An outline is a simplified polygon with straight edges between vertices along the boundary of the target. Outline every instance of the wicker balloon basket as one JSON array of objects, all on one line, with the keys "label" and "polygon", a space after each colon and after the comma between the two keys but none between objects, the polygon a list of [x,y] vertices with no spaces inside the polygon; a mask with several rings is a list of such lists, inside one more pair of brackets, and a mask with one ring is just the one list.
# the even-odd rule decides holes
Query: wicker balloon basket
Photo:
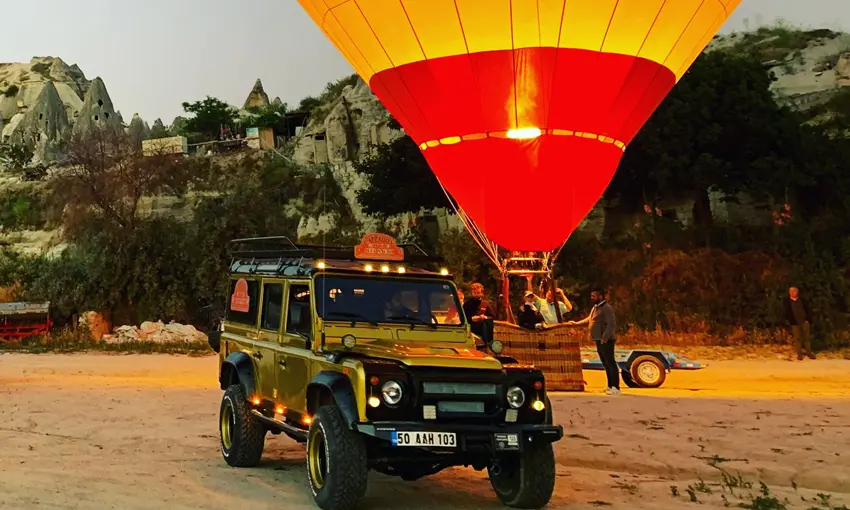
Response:
[{"label": "wicker balloon basket", "polygon": [[569,327],[565,325],[552,326],[543,331],[530,331],[509,323],[497,321],[494,325],[494,339],[502,342],[504,350],[502,354],[515,358],[521,363],[533,365],[542,370],[546,378],[546,388],[553,391],[584,391],[584,384],[579,341],[574,336],[569,334]]}]

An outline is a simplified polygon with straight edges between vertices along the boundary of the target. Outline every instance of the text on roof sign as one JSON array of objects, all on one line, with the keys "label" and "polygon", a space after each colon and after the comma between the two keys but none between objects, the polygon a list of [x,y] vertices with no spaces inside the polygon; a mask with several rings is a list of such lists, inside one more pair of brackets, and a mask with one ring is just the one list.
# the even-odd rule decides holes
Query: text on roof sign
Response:
[{"label": "text on roof sign", "polygon": [[371,233],[364,236],[360,244],[354,249],[355,258],[360,259],[376,260],[399,261],[404,260],[404,250],[397,245],[395,239],[389,235],[377,233]]}]

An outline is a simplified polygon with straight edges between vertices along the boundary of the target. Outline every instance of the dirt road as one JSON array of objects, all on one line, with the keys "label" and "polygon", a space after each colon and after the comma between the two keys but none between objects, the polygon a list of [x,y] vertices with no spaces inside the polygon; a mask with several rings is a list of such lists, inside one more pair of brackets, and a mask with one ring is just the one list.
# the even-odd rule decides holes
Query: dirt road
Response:
[{"label": "dirt road", "polygon": [[[691,493],[705,508],[724,507],[723,496],[734,506],[758,493],[760,479],[768,485],[771,497],[788,500],[788,508],[810,508],[829,495],[830,509],[850,502],[850,361],[822,360],[799,363],[768,361],[717,362],[701,373],[672,373],[664,388],[656,390],[626,390],[623,396],[612,398],[600,394],[601,372],[585,372],[590,386],[585,394],[560,394],[553,397],[556,420],[566,426],[567,437],[557,444],[558,476],[556,493],[549,508],[682,508],[690,505]],[[263,464],[256,469],[238,470],[225,466],[218,449],[217,417],[221,393],[216,386],[216,359],[163,356],[61,355],[0,355],[0,393],[4,405],[0,419],[0,509],[153,509],[314,508],[305,480],[303,448],[286,438],[268,436]],[[374,474],[363,509],[501,509],[491,492],[485,474],[457,468],[412,484]],[[729,481],[721,487],[722,471],[753,484],[751,489]]]}]

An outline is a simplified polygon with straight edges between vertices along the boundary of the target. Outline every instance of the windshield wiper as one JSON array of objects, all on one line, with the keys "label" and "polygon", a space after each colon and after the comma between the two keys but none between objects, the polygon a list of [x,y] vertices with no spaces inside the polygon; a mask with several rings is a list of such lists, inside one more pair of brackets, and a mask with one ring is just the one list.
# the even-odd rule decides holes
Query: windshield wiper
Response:
[{"label": "windshield wiper", "polygon": [[352,326],[356,325],[358,319],[371,325],[377,327],[378,323],[375,321],[370,320],[370,319],[363,315],[358,313],[344,312],[336,311],[326,312],[326,315],[329,315],[353,319],[351,322]]},{"label": "windshield wiper", "polygon": [[[395,321],[411,321],[432,327],[433,329],[437,329],[437,324],[426,321],[418,317],[406,315],[402,316],[391,316],[386,318],[386,320]],[[413,325],[412,323],[411,327],[412,329]]]}]

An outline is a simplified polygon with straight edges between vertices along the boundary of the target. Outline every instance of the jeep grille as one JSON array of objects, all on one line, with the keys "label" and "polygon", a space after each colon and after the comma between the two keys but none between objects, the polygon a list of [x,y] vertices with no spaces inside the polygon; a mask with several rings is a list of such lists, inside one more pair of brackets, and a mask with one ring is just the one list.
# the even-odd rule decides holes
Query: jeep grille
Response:
[{"label": "jeep grille", "polygon": [[466,395],[489,396],[493,396],[497,395],[497,388],[496,384],[476,383],[433,382],[423,382],[423,391],[425,394],[440,395]]}]

